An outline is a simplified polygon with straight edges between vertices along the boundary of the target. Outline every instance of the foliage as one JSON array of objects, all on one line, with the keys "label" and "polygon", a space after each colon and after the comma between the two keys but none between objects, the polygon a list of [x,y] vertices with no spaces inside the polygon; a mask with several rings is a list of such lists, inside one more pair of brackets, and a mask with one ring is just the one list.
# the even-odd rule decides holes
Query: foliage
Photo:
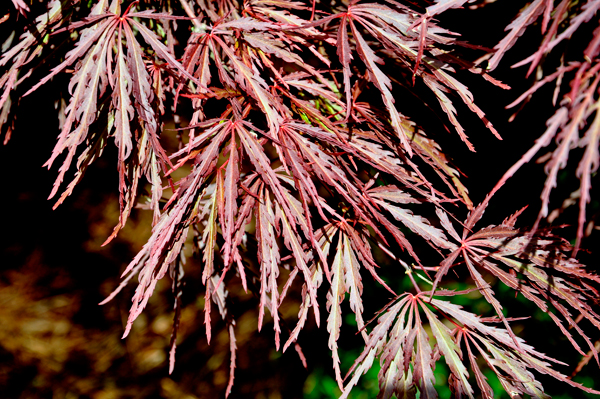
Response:
[{"label": "foliage", "polygon": [[[137,275],[139,280],[123,336],[143,311],[160,280],[169,274],[175,299],[169,370],[174,368],[188,236],[202,262],[206,339],[211,342],[214,303],[229,335],[230,367],[227,395],[231,392],[236,364],[236,314],[230,310],[229,292],[238,284],[258,298],[258,330],[270,313],[277,351],[293,347],[305,361],[298,339],[312,313],[317,326],[325,316],[335,378],[344,398],[379,358],[379,398],[436,398],[434,370],[442,355],[451,373],[447,383],[455,397],[495,397],[486,376],[490,369],[510,396],[548,397],[533,370],[596,394],[552,368],[559,361],[542,354],[517,337],[490,280],[498,280],[544,311],[583,358],[599,360],[593,338],[600,329],[600,316],[596,311],[599,278],[574,259],[583,234],[592,176],[598,166],[598,95],[600,31],[596,28],[580,62],[562,63],[557,71],[539,80],[512,105],[522,102],[544,84],[558,78],[555,102],[565,75],[574,72],[571,88],[548,123],[548,129],[480,204],[474,205],[459,173],[435,139],[400,109],[407,97],[439,101],[430,113],[442,111],[465,146],[475,152],[452,100],[463,103],[496,138],[501,138],[459,77],[468,72],[504,89],[509,88],[489,75],[524,30],[541,16],[544,38],[537,52],[522,62],[532,74],[546,54],[595,16],[599,2],[536,0],[522,9],[497,47],[473,62],[467,54],[487,50],[464,42],[434,19],[442,12],[474,2],[465,0],[361,2],[293,2],[273,0],[166,1],[52,0],[42,4],[13,0],[8,18],[17,27],[3,45],[0,114],[7,141],[14,127],[14,109],[21,98],[40,91],[43,85],[60,85],[60,134],[46,167],[63,158],[50,198],[58,196],[55,207],[64,202],[113,138],[116,147],[120,217],[106,245],[118,235],[136,206],[152,211],[152,235],[123,273],[123,282],[103,303],[110,300]],[[558,146],[549,158],[540,214],[532,230],[515,227],[520,211],[484,228],[478,224],[495,192],[556,135]],[[551,192],[572,148],[586,147],[576,174],[581,178],[577,240],[574,246],[538,224],[547,214]],[[344,376],[338,346],[347,301],[365,348]],[[407,292],[395,292],[384,280],[376,254],[382,253],[411,281]],[[376,285],[395,298],[376,314],[377,323],[367,321],[365,285]],[[478,290],[494,310],[494,315],[479,315],[457,305],[457,298]],[[281,311],[294,287],[301,287],[301,301],[296,322],[282,317]],[[450,290],[447,275],[450,270],[468,270],[469,289]],[[73,163],[76,169],[74,179],[60,192]],[[180,139],[176,149],[164,144],[169,134]],[[164,128],[172,120],[177,129]]]}]

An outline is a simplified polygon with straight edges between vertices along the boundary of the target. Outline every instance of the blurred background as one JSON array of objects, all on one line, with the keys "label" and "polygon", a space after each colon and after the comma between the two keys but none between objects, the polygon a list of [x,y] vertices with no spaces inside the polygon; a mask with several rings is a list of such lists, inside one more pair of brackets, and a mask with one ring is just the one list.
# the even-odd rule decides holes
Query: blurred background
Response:
[{"label": "blurred background", "polygon": [[[70,198],[53,212],[52,202],[46,200],[57,172],[40,167],[49,156],[58,132],[55,106],[40,93],[20,101],[13,139],[0,149],[0,168],[3,172],[1,201],[3,238],[0,247],[0,398],[68,398],[152,398],[183,399],[224,397],[229,373],[229,341],[227,331],[215,311],[213,315],[213,339],[208,346],[203,321],[204,289],[201,283],[201,262],[188,245],[175,371],[168,374],[168,356],[173,317],[173,298],[170,279],[164,278],[126,339],[121,339],[135,285],[132,281],[112,302],[102,306],[97,305],[120,284],[119,276],[150,235],[151,214],[137,209],[116,239],[106,247],[101,246],[118,220],[116,152],[111,142]],[[506,169],[526,151],[541,132],[553,110],[550,103],[552,88],[539,92],[512,124],[507,121],[512,112],[503,109],[532,83],[524,79],[524,70],[511,70],[508,66],[530,54],[530,46],[539,44],[539,30],[531,29],[493,75],[515,88],[506,92],[466,73],[459,75],[505,140],[499,143],[465,107],[459,107],[459,117],[465,126],[475,126],[467,131],[478,152],[470,153],[454,134],[431,134],[440,130],[439,122],[417,112],[415,120],[449,152],[453,153],[456,166],[467,176],[465,182],[475,203],[480,202]],[[308,399],[335,398],[340,394],[334,379],[325,325],[318,329],[311,317],[299,339],[307,364],[306,369],[292,347],[285,354],[275,350],[270,316],[259,334],[256,324],[258,299],[244,292],[234,276],[227,282],[236,319],[237,369],[231,398]],[[568,364],[557,369],[569,376],[581,358],[545,314],[514,298],[514,293],[498,283],[497,290],[511,317],[533,314],[533,318],[513,323],[515,331],[537,349]],[[465,40],[490,47],[499,41],[505,27],[524,3],[501,1],[477,11],[450,11],[442,15],[442,26],[464,33]],[[526,166],[497,196],[486,212],[483,224],[499,223],[506,215],[507,202],[511,213],[530,204],[519,225],[531,224],[539,209],[544,174],[541,165]],[[343,371],[349,368],[362,349],[361,337],[356,335],[352,317],[348,317],[340,338]],[[571,162],[561,175],[552,205],[557,208],[580,185],[575,176],[576,162]],[[366,320],[391,299],[365,275]],[[540,375],[549,395],[561,399],[594,397]],[[377,397],[377,365],[363,378],[351,397],[357,399]],[[575,379],[590,387],[600,389],[598,365],[591,361]],[[492,311],[477,293],[461,297],[461,304],[484,315]],[[292,329],[297,317],[300,293],[290,293],[291,301],[280,310]],[[384,265],[382,274],[391,287],[401,292],[407,285],[396,269]],[[436,378],[441,399],[451,397],[446,385],[449,372],[443,363],[437,363]],[[576,208],[571,206],[555,223],[576,223]],[[594,186],[590,208],[593,222],[600,207],[598,189]],[[592,249],[599,246],[594,224],[582,247]],[[581,257],[589,267],[597,270],[598,254],[582,252]],[[493,375],[488,376],[498,398],[506,397]],[[574,239],[575,227],[564,227],[563,236]],[[49,92],[65,82],[59,79],[48,86]],[[465,288],[466,284],[455,282],[449,288]],[[319,294],[325,299],[324,284]]]}]

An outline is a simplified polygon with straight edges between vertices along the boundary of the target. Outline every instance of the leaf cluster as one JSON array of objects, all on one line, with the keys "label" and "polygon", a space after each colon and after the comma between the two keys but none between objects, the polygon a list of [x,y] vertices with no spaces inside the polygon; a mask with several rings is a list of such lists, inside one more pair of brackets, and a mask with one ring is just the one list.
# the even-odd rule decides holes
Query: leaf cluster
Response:
[{"label": "leaf cluster", "polygon": [[[548,314],[578,352],[599,362],[597,349],[580,321],[597,335],[600,319],[596,311],[599,278],[567,254],[572,248],[546,228],[517,229],[518,212],[497,225],[477,226],[492,196],[519,167],[556,136],[559,145],[548,161],[541,216],[546,216],[550,192],[573,146],[587,147],[577,172],[582,181],[577,249],[582,238],[592,173],[598,167],[598,30],[584,53],[584,60],[563,65],[514,102],[521,102],[541,85],[575,71],[574,83],[537,143],[478,206],[473,203],[459,173],[435,139],[399,109],[407,98],[436,98],[432,113],[441,111],[466,148],[476,151],[457,115],[457,106],[473,112],[492,135],[501,138],[459,77],[468,72],[504,89],[509,87],[489,75],[526,27],[543,14],[544,42],[536,53],[524,61],[532,72],[550,50],[593,17],[600,3],[562,1],[536,0],[521,11],[496,49],[475,62],[462,54],[483,49],[460,41],[457,34],[441,27],[434,17],[451,8],[461,8],[472,0],[439,0],[432,2],[341,2],[260,0],[90,1],[49,0],[37,18],[29,18],[35,10],[21,0],[13,0],[14,12],[21,15],[24,31],[13,33],[1,56],[0,123],[7,125],[16,100],[70,75],[59,99],[60,134],[46,167],[63,159],[50,198],[57,196],[56,207],[72,194],[85,173],[112,140],[116,146],[120,217],[106,245],[119,233],[136,205],[153,212],[152,235],[123,273],[123,282],[105,301],[112,299],[135,275],[139,280],[123,336],[127,336],[162,277],[171,276],[175,298],[175,317],[170,356],[173,371],[181,291],[184,285],[185,246],[192,244],[201,262],[206,336],[210,343],[213,304],[227,327],[231,351],[228,395],[233,384],[236,358],[236,316],[228,306],[228,282],[233,277],[257,297],[259,330],[270,314],[277,350],[293,346],[304,361],[298,338],[310,316],[319,324],[324,312],[335,377],[345,398],[377,357],[381,363],[379,397],[436,398],[433,370],[442,355],[451,372],[448,384],[456,397],[475,398],[475,384],[485,399],[494,395],[481,368],[492,370],[510,396],[549,397],[531,371],[546,374],[595,394],[552,368],[550,363],[561,363],[537,351],[515,335],[490,279],[498,280]],[[493,307],[495,315],[484,318],[438,297],[452,298],[470,291],[450,291],[445,286],[449,270],[468,270],[467,282]],[[342,331],[343,301],[347,301],[365,346],[345,378],[341,370],[338,343]],[[364,284],[374,284],[395,299],[377,314],[377,324],[365,323]],[[411,283],[411,292],[396,292],[384,281],[376,254],[382,252]],[[279,309],[296,286],[302,295],[297,320],[282,319]],[[177,134],[178,147],[166,146],[164,137]],[[72,182],[61,188],[70,170],[76,169]],[[435,266],[427,266],[422,254],[437,259]],[[592,123],[580,138],[583,124],[594,115]]]}]

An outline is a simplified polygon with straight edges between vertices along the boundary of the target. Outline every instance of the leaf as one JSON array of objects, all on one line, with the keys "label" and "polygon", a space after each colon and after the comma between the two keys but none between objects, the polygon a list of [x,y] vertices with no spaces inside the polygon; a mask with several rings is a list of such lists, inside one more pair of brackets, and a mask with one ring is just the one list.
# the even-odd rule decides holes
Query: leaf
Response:
[{"label": "leaf", "polygon": [[355,361],[348,374],[353,373],[353,377],[346,385],[339,399],[347,398],[350,391],[357,383],[359,378],[368,371],[371,367],[376,355],[385,343],[385,339],[387,332],[399,311],[406,305],[410,298],[407,295],[392,306],[384,313],[379,318],[378,323],[369,335],[369,339],[363,351]]},{"label": "leaf", "polygon": [[207,204],[209,208],[205,207],[202,213],[210,212],[204,231],[202,239],[203,240],[204,248],[203,255],[204,267],[202,275],[202,281],[205,286],[206,293],[205,300],[205,316],[204,321],[206,330],[207,340],[210,344],[211,335],[210,302],[211,304],[210,295],[212,288],[211,279],[215,273],[214,260],[214,255],[217,232],[217,227],[216,223],[217,215],[217,207],[216,203],[217,197],[217,193],[215,189],[213,192],[211,200]]},{"label": "leaf", "polygon": [[353,58],[351,52],[348,40],[347,25],[348,18],[342,17],[338,31],[337,38],[337,54],[341,63],[343,68],[344,84],[344,90],[346,97],[346,111],[347,119],[350,117],[352,108],[352,100],[350,80],[350,63]]},{"label": "leaf", "polygon": [[401,222],[412,231],[440,248],[452,249],[453,245],[447,239],[442,231],[430,225],[428,221],[422,217],[414,214],[409,210],[394,206],[379,200],[375,202],[388,211],[397,220]]},{"label": "leaf", "polygon": [[496,51],[492,57],[488,62],[488,70],[492,71],[497,67],[504,54],[514,45],[516,41],[524,32],[527,26],[533,23],[541,14],[545,5],[545,0],[535,0],[522,11],[517,18],[510,23],[506,28],[509,32],[494,48]]},{"label": "leaf", "polygon": [[416,332],[416,356],[414,366],[413,382],[418,386],[421,395],[420,397],[424,399],[433,399],[437,398],[437,393],[434,387],[435,379],[433,372],[435,361],[433,360],[431,347],[429,344],[429,337],[419,322],[418,321]]},{"label": "leaf", "polygon": [[224,247],[224,264],[229,265],[232,260],[231,254],[233,245],[232,240],[234,234],[235,222],[234,217],[237,212],[237,203],[239,176],[239,159],[237,147],[236,138],[232,133],[229,146],[229,156],[225,173],[224,194],[225,202],[223,216],[225,217],[221,221],[222,232],[225,240]]},{"label": "leaf", "polygon": [[276,132],[279,128],[281,118],[271,105],[275,100],[266,89],[267,85],[263,79],[237,58],[228,45],[215,35],[215,40],[224,52],[232,62],[233,66],[237,72],[236,80],[240,86],[250,94],[258,102],[259,106],[264,112],[269,124],[269,130],[274,138]]},{"label": "leaf", "polygon": [[412,157],[412,150],[408,140],[407,135],[402,126],[402,117],[395,108],[393,96],[390,91],[391,85],[391,81],[375,64],[383,62],[367,44],[357,29],[352,21],[349,22],[354,36],[357,42],[357,50],[361,59],[367,66],[371,82],[378,88],[381,93],[384,103],[390,114],[391,124],[408,155]]},{"label": "leaf", "polygon": [[474,0],[435,0],[435,4],[426,8],[427,14],[431,17],[440,14],[448,9],[455,8],[461,8],[465,3],[469,2],[470,4]]},{"label": "leaf", "polygon": [[454,340],[449,329],[424,305],[423,309],[429,321],[433,335],[436,339],[437,345],[441,352],[444,356],[445,360],[457,382],[458,390],[455,394],[459,396],[465,395],[470,398],[474,398],[472,388],[468,381],[469,375],[462,361],[462,354],[460,348]]},{"label": "leaf", "polygon": [[180,256],[179,260],[177,262],[173,263],[170,272],[170,276],[172,280],[172,290],[175,297],[173,326],[170,340],[169,361],[169,374],[173,373],[175,365],[175,357],[177,342],[177,332],[179,327],[181,315],[181,302],[182,290],[184,283],[183,279],[184,275],[182,264],[185,263],[185,258]]},{"label": "leaf", "polygon": [[475,376],[478,385],[481,391],[483,399],[494,399],[494,393],[487,381],[487,377],[482,373],[480,368],[476,361],[476,357],[472,353],[470,345],[466,345],[468,351],[469,359],[471,366],[471,368]]},{"label": "leaf", "polygon": [[523,393],[542,399],[551,398],[543,392],[543,388],[540,383],[536,380],[531,373],[527,371],[523,364],[518,360],[507,353],[500,350],[495,346],[484,340],[484,345],[491,353],[495,360],[497,360],[496,365],[505,372],[513,379],[519,381],[522,388]]},{"label": "leaf", "polygon": [[285,244],[293,253],[296,260],[296,267],[298,267],[304,276],[308,292],[310,296],[311,303],[314,313],[317,326],[320,324],[320,313],[318,307],[316,292],[316,287],[313,282],[313,278],[304,258],[304,251],[303,251],[296,235],[292,230],[290,223],[285,214],[285,212],[281,212],[282,220],[282,230]]},{"label": "leaf", "polygon": [[[53,197],[57,192],[74,156],[78,145],[82,143],[87,135],[89,126],[96,118],[98,90],[100,91],[105,79],[106,53],[109,49],[109,43],[108,39],[114,31],[116,25],[109,23],[101,33],[101,38],[87,55],[80,68],[71,80],[70,88],[76,84],[77,88],[65,112],[69,113],[50,160],[46,162],[45,166],[50,166],[55,158],[65,150],[69,150],[66,158],[61,167],[49,198]],[[72,131],[72,126],[78,122],[77,127]],[[101,62],[94,62],[97,58]]]},{"label": "leaf", "polygon": [[23,0],[12,0],[12,2],[14,6],[21,14],[26,15],[26,12],[29,12],[30,10],[29,8]]},{"label": "leaf", "polygon": [[[130,123],[134,116],[135,111],[131,103],[130,98],[132,90],[132,78],[126,65],[122,39],[122,30],[119,28],[117,43],[117,57],[115,73],[115,89],[112,97],[115,110],[115,143],[119,149],[118,162],[119,160],[119,185],[121,210],[121,214],[119,222],[121,226],[125,225],[127,212],[124,212],[124,198],[127,192],[125,177],[126,168],[125,161],[130,155],[133,147]],[[133,197],[128,202],[133,203]]]},{"label": "leaf", "polygon": [[271,313],[273,317],[276,336],[276,346],[279,347],[279,335],[280,331],[278,321],[279,294],[277,280],[279,273],[280,256],[274,228],[275,223],[275,219],[272,202],[267,195],[262,195],[262,201],[257,203],[256,221],[257,227],[257,237],[259,244],[259,250],[258,254],[261,267],[261,278],[260,305],[258,321],[259,331],[261,327],[263,318],[264,308],[269,300],[266,294],[271,293],[270,304]]},{"label": "leaf", "polygon": [[244,17],[242,18],[237,18],[228,22],[218,24],[214,29],[224,30],[225,29],[239,29],[245,31],[253,30],[266,31],[274,29],[275,25],[269,22],[262,22],[256,19],[248,17]]},{"label": "leaf", "polygon": [[[362,318],[363,306],[362,300],[363,288],[360,273],[359,274],[360,265],[352,249],[349,237],[343,234],[343,255],[344,277],[344,286],[345,286],[350,298],[350,308],[355,314],[358,331],[362,330],[364,326],[364,322]],[[366,341],[366,334],[364,334],[365,339]]]},{"label": "leaf", "polygon": [[432,90],[438,99],[440,105],[449,118],[451,123],[456,129],[459,135],[463,141],[471,151],[475,151],[474,147],[468,139],[464,131],[464,128],[461,126],[456,117],[456,110],[451,101],[444,92],[446,89],[439,83],[435,80],[424,76],[424,81],[427,86]]},{"label": "leaf", "polygon": [[[583,24],[589,21],[596,13],[600,7],[600,3],[593,1],[587,1],[582,7],[580,12],[570,21],[569,27],[552,39],[545,48],[546,53],[550,51],[558,44],[564,40],[571,37],[576,30]],[[514,65],[519,66],[532,62],[536,58],[536,54],[534,54]],[[560,18],[560,15],[555,18]]]},{"label": "leaf", "polygon": [[581,141],[580,139],[580,146],[585,146],[586,149],[577,169],[577,175],[580,179],[581,183],[580,191],[581,193],[578,223],[577,240],[575,244],[574,251],[576,252],[580,245],[583,234],[583,228],[586,218],[586,204],[590,202],[591,177],[598,169],[600,162],[600,154],[598,150],[600,139],[600,102],[596,102],[594,106],[596,113],[594,120]]},{"label": "leaf", "polygon": [[343,389],[343,383],[339,366],[340,361],[337,348],[337,341],[339,337],[340,329],[342,322],[342,314],[340,305],[346,291],[344,280],[343,261],[343,245],[341,240],[339,240],[336,255],[331,266],[331,272],[332,276],[331,289],[327,296],[327,307],[329,312],[329,316],[327,320],[327,330],[330,334],[328,344],[329,347],[332,352],[334,369],[336,374],[336,380],[341,389]]},{"label": "leaf", "polygon": [[[51,79],[54,76],[70,65],[83,55],[94,45],[94,48],[99,48],[104,44],[104,40],[98,40],[102,36],[107,37],[106,33],[115,29],[116,21],[113,19],[107,19],[98,25],[86,30],[86,35],[82,34],[80,39],[75,48],[67,53],[65,61],[53,68],[51,73],[44,78],[37,84],[27,91],[24,95],[25,96],[29,95]],[[97,56],[101,60],[106,58]]]},{"label": "leaf", "polygon": [[296,64],[300,66],[304,64],[300,56],[288,50],[282,41],[278,41],[270,35],[261,34],[244,33],[244,40],[250,45],[263,51],[268,54],[272,54],[281,59],[287,62]]},{"label": "leaf", "polygon": [[235,335],[234,328],[234,324],[233,322],[229,324],[228,329],[230,345],[230,366],[229,381],[226,390],[225,396],[228,397],[231,392],[233,386],[234,380],[234,372],[236,365],[236,356],[237,348]]},{"label": "leaf", "polygon": [[137,29],[143,37],[145,41],[149,44],[159,57],[166,61],[170,66],[177,70],[188,79],[198,83],[194,77],[179,63],[164,44],[162,44],[156,35],[142,24],[133,19],[127,18],[131,25]]},{"label": "leaf", "polygon": [[128,54],[128,64],[130,69],[130,73],[133,79],[133,91],[136,109],[140,118],[143,122],[151,135],[155,134],[158,128],[154,110],[151,104],[154,96],[151,86],[151,80],[142,58],[142,50],[139,44],[135,38],[132,30],[128,24],[124,24],[125,35],[127,40]]}]

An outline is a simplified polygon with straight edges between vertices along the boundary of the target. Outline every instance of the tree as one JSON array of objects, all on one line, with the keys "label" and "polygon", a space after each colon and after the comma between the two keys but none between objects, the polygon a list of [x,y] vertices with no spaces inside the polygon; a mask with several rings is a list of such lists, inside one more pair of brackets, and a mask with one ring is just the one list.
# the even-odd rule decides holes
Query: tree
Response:
[{"label": "tree", "polygon": [[[136,206],[152,212],[152,235],[123,273],[123,282],[103,303],[113,298],[137,275],[139,280],[123,336],[127,336],[160,280],[168,274],[173,283],[175,317],[170,352],[170,371],[175,367],[177,334],[186,259],[185,245],[193,245],[202,273],[206,338],[210,343],[214,303],[230,339],[230,373],[226,396],[232,391],[236,361],[236,315],[227,304],[238,288],[257,296],[259,331],[270,314],[277,351],[292,347],[304,358],[298,340],[308,319],[325,322],[336,380],[345,398],[378,358],[380,397],[436,397],[434,370],[443,361],[451,371],[447,384],[456,397],[495,396],[483,370],[491,370],[509,396],[549,397],[533,373],[546,374],[591,393],[597,393],[551,368],[554,360],[525,343],[513,331],[492,278],[546,313],[586,362],[598,356],[597,344],[600,316],[596,313],[599,278],[575,259],[584,235],[592,176],[598,165],[598,58],[600,30],[594,30],[577,61],[561,60],[557,71],[546,76],[537,72],[536,83],[511,105],[522,103],[545,84],[558,79],[554,100],[564,95],[541,138],[500,180],[480,203],[473,202],[457,168],[450,162],[453,145],[439,145],[440,135],[424,128],[423,115],[445,115],[437,129],[453,131],[469,150],[475,151],[456,107],[468,108],[497,139],[502,139],[461,79],[467,72],[492,85],[509,88],[490,74],[526,29],[541,18],[542,43],[524,63],[532,74],[554,48],[594,17],[600,3],[539,0],[525,5],[493,52],[464,41],[435,20],[449,9],[465,7],[467,0],[360,2],[214,1],[50,1],[37,4],[14,0],[4,20],[12,22],[1,60],[1,117],[7,142],[15,125],[14,109],[20,100],[52,85],[58,93],[60,133],[46,167],[62,159],[50,197],[63,204],[113,139],[117,150],[119,221],[105,242],[107,246],[125,225]],[[490,226],[479,223],[495,194],[515,172],[557,136],[557,147],[547,159],[541,210],[531,229],[516,227],[521,210],[505,209]],[[550,194],[574,147],[585,147],[576,174],[580,178],[578,226],[574,246],[540,223],[549,213]],[[365,346],[349,370],[341,370],[338,344],[347,305]],[[392,299],[375,314],[366,312],[365,285],[373,285]],[[477,291],[492,311],[485,315],[459,305],[460,298]],[[294,292],[300,299],[297,319],[283,318],[280,309]],[[451,271],[457,272],[466,288],[452,289]],[[409,283],[402,292],[392,288],[403,276]],[[76,175],[64,188],[63,181],[73,169]],[[179,141],[173,149],[166,141],[171,135]],[[570,89],[561,82],[571,76]]]}]

